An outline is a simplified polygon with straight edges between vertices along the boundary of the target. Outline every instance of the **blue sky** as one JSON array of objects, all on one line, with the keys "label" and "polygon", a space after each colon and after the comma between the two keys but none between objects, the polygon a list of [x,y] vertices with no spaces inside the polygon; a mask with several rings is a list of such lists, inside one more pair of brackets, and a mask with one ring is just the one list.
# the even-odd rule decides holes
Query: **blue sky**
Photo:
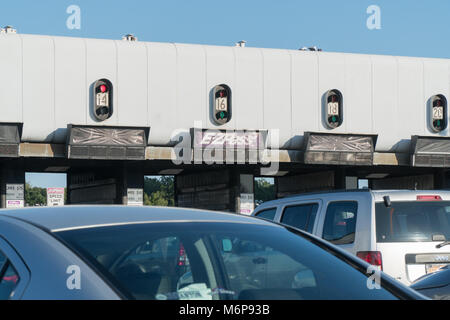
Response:
[{"label": "blue sky", "polygon": [[42,188],[59,187],[66,187],[66,174],[61,174],[47,173],[43,174],[39,173],[26,173],[25,179],[27,183],[29,183],[33,186],[37,186]]},{"label": "blue sky", "polygon": [[[125,1],[111,0],[38,0],[15,0],[3,2],[0,12],[0,25],[14,25],[20,33],[42,34],[98,38],[120,39],[125,33],[134,33],[140,40],[151,41],[230,45],[239,40],[247,40],[249,46],[297,49],[303,46],[316,45],[327,51],[349,52],[436,57],[450,57],[450,44],[447,40],[450,17],[450,1],[446,0],[369,0],[317,0],[313,1],[291,0],[229,0],[225,1],[205,0],[182,1],[178,0],[129,0]],[[378,5],[381,10],[381,30],[370,30],[365,26],[368,15],[365,11],[369,5]],[[66,26],[66,21],[69,16],[65,10],[71,5],[78,5],[81,10],[81,30],[69,30]]]},{"label": "blue sky", "polygon": [[[297,49],[304,46],[317,46],[326,51],[450,58],[450,41],[448,41],[450,14],[450,1],[444,0],[413,1],[409,0],[317,0],[313,1],[291,0],[229,0],[225,1],[205,0],[182,1],[178,0],[129,0],[125,1],[113,0],[38,0],[3,1],[0,11],[0,26],[12,25],[21,33],[97,38],[118,39],[128,33],[133,33],[142,41],[151,41],[208,44],[229,46],[240,40],[246,40],[248,46],[255,47]],[[369,16],[366,11],[370,5],[377,5],[381,10],[381,30],[369,30],[365,24]],[[76,5],[80,7],[81,29],[67,29],[66,22],[70,15],[66,11],[70,5]],[[53,175],[42,178],[34,177],[36,183],[42,184],[49,180],[55,184],[66,180]]]}]

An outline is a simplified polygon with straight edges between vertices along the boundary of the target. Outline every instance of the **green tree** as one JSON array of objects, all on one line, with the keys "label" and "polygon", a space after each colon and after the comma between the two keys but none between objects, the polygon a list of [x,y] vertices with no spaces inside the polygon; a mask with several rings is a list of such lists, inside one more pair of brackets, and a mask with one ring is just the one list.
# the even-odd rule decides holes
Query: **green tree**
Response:
[{"label": "green tree", "polygon": [[148,195],[146,195],[148,194],[144,192],[144,206],[151,206],[151,203]]},{"label": "green tree", "polygon": [[174,181],[174,177],[172,176],[162,176],[160,180],[161,181],[162,191],[164,192],[165,196],[168,201],[168,205],[170,206],[174,206],[175,204],[175,198]]},{"label": "green tree", "polygon": [[47,202],[46,188],[32,187],[29,183],[25,183],[25,202],[27,206],[46,206]]},{"label": "green tree", "polygon": [[259,179],[255,179],[255,200],[256,204],[260,204],[260,203],[272,200],[276,198],[275,190],[275,186],[273,182],[272,182],[267,179],[261,178],[257,178]]},{"label": "green tree", "polygon": [[150,177],[145,177],[144,182],[144,205],[153,206],[175,206],[174,195],[174,176],[163,176],[158,178]]},{"label": "green tree", "polygon": [[162,191],[157,191],[153,193],[152,193],[150,197],[150,201],[151,205],[156,206],[168,206],[169,202],[166,193]]}]

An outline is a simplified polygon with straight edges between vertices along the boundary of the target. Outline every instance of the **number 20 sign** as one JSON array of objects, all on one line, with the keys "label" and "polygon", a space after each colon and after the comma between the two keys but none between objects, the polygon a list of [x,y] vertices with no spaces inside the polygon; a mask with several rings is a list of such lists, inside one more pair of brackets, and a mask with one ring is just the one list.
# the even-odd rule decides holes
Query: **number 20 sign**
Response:
[{"label": "number 20 sign", "polygon": [[433,110],[433,119],[443,119],[444,117],[444,111],[443,107],[434,107]]}]

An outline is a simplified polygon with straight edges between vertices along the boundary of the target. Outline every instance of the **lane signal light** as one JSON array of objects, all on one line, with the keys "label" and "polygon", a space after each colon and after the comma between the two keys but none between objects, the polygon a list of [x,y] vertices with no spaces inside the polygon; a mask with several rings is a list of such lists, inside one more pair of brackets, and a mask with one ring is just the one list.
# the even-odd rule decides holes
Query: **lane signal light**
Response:
[{"label": "lane signal light", "polygon": [[213,94],[214,98],[213,107],[213,119],[216,124],[221,125],[228,123],[231,119],[231,90],[228,86],[224,85],[219,85],[214,88]]},{"label": "lane signal light", "polygon": [[97,81],[94,85],[94,108],[93,113],[95,117],[98,121],[104,121],[111,117],[113,112],[112,105],[112,87],[113,89],[112,83],[106,79],[102,79]]},{"label": "lane signal light", "polygon": [[325,121],[328,127],[332,129],[339,127],[342,123],[342,112],[343,114],[342,105],[342,95],[339,91],[334,89],[329,91],[326,96],[326,110]]},{"label": "lane signal light", "polygon": [[431,122],[431,129],[435,132],[440,132],[447,128],[447,102],[446,98],[442,95],[436,95],[431,98],[431,112],[430,116]]}]

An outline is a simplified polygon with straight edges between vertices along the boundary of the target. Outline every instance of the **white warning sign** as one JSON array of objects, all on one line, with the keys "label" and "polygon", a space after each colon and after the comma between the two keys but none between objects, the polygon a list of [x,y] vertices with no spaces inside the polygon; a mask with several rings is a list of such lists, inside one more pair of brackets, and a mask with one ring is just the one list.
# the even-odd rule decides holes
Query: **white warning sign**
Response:
[{"label": "white warning sign", "polygon": [[244,215],[251,215],[254,209],[254,194],[241,194],[240,197],[240,213]]},{"label": "white warning sign", "polygon": [[6,184],[6,208],[23,208],[24,206],[24,184]]},{"label": "white warning sign", "polygon": [[128,188],[127,192],[128,200],[128,205],[131,206],[143,206],[143,189],[135,188]]},{"label": "white warning sign", "polygon": [[47,188],[47,206],[64,206],[64,188]]}]

